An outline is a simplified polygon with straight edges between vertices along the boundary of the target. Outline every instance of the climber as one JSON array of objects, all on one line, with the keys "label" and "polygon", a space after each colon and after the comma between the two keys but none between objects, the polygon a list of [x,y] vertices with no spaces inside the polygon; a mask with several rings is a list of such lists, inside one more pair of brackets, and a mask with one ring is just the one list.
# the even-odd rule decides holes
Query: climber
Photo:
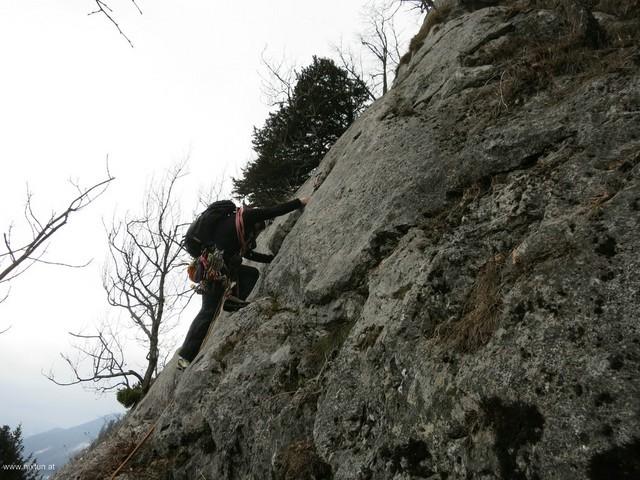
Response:
[{"label": "climber", "polygon": [[[309,198],[303,197],[277,206],[266,208],[237,208],[229,201],[217,202],[211,206],[193,223],[185,237],[187,251],[194,256],[205,247],[210,264],[215,263],[219,254],[220,270],[225,274],[216,280],[205,282],[205,287],[201,288],[202,298],[202,307],[192,323],[179,353],[178,369],[184,369],[196,356],[212,322],[217,315],[221,301],[226,311],[235,311],[247,305],[246,299],[256,284],[259,274],[256,268],[242,264],[242,257],[261,263],[269,263],[274,256],[255,252],[257,234],[265,228],[265,221],[284,215],[307,205]],[[221,215],[212,223],[205,215],[220,203],[223,209],[232,208]],[[190,235],[198,241],[192,246],[187,240],[195,226],[198,231],[198,236]],[[229,293],[230,284],[235,284],[226,302],[224,296]]]}]

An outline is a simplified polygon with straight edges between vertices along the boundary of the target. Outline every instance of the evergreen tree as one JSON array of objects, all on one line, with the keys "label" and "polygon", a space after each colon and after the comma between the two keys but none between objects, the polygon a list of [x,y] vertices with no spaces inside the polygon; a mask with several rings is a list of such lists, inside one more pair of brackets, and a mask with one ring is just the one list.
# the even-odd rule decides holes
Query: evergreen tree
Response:
[{"label": "evergreen tree", "polygon": [[22,434],[20,425],[12,432],[9,426],[5,425],[0,428],[0,478],[3,480],[37,480],[41,478],[39,472],[34,469],[23,469],[24,466],[32,465],[36,462],[31,454],[27,457],[23,457],[23,453]]},{"label": "evergreen tree", "polygon": [[265,205],[279,202],[292,194],[309,176],[330,148],[364,108],[368,98],[366,87],[362,81],[350,78],[347,71],[339,67],[331,60],[314,56],[312,64],[302,69],[296,76],[296,83],[289,99],[280,106],[277,111],[270,113],[262,129],[254,128],[252,144],[257,157],[242,170],[242,178],[233,179],[235,194],[256,205]]}]

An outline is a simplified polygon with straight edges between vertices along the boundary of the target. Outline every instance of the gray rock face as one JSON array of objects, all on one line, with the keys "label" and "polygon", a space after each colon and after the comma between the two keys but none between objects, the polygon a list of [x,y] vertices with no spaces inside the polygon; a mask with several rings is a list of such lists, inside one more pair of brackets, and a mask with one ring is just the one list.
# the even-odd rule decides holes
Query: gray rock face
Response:
[{"label": "gray rock face", "polygon": [[178,377],[171,363],[113,438],[62,471],[57,478],[106,478],[153,423],[156,429],[119,479],[128,479],[570,479],[639,478],[640,472],[640,259],[640,66],[638,10],[626,9],[632,2],[603,2],[592,10],[572,1],[474,2],[459,0],[441,14],[401,67],[394,88],[365,112],[338,141],[301,193],[314,195],[305,211],[277,221],[260,241],[279,255],[264,271],[250,306],[218,320],[196,361]]}]

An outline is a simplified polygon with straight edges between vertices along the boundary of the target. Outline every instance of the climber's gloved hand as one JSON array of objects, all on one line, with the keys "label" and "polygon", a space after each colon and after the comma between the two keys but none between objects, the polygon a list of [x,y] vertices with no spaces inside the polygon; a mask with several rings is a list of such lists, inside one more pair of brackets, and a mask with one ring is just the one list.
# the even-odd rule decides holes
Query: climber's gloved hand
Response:
[{"label": "climber's gloved hand", "polygon": [[310,199],[309,197],[300,197],[299,200],[301,203],[303,208],[309,203]]}]

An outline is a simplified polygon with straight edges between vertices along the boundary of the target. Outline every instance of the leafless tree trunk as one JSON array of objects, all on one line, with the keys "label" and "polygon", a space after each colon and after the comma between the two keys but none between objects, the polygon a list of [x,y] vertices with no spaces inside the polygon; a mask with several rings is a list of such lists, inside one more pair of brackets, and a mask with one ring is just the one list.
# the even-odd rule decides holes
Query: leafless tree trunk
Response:
[{"label": "leafless tree trunk", "polygon": [[[152,187],[146,192],[142,213],[114,223],[107,229],[109,260],[103,275],[103,284],[109,304],[125,311],[128,325],[134,329],[137,341],[144,347],[146,354],[146,364],[141,372],[126,366],[126,356],[113,329],[105,327],[98,329],[95,335],[70,334],[75,338],[83,339],[86,345],[74,348],[81,354],[74,360],[62,355],[72,371],[73,379],[65,382],[57,381],[52,374],[45,375],[57,384],[64,385],[91,382],[102,382],[96,390],[105,391],[120,385],[130,387],[129,379],[136,379],[144,392],[148,390],[160,367],[162,345],[166,335],[175,325],[174,321],[184,309],[191,295],[182,267],[181,231],[184,224],[179,221],[179,209],[174,197],[176,184],[183,175],[183,165],[171,169],[159,187]],[[80,373],[81,364],[91,360],[91,367],[87,375]]]},{"label": "leafless tree trunk", "polygon": [[340,44],[340,45],[334,45],[333,50],[338,56],[341,65],[348,73],[351,77],[361,82],[365,85],[367,94],[372,102],[378,98],[375,92],[375,86],[370,79],[367,79],[365,73],[361,56],[356,59],[356,55],[349,49]]},{"label": "leafless tree trunk", "polygon": [[399,62],[401,56],[400,52],[402,41],[395,25],[394,17],[399,10],[403,2],[396,0],[373,0],[363,8],[362,13],[364,20],[364,32],[358,35],[358,41],[365,53],[354,53],[349,47],[345,48],[342,44],[333,47],[341,65],[352,77],[361,81],[366,85],[369,97],[374,101],[380,96],[385,94],[388,90],[392,80],[392,76]]},{"label": "leafless tree trunk", "polygon": [[[23,213],[25,219],[26,227],[30,232],[30,238],[16,245],[13,238],[14,228],[12,223],[2,235],[2,245],[0,249],[0,286],[8,284],[26,271],[36,263],[52,265],[57,265],[76,268],[86,266],[88,262],[82,265],[74,265],[62,262],[49,260],[45,258],[51,237],[58,231],[67,224],[72,215],[83,209],[104,193],[110,182],[114,180],[107,168],[107,175],[105,179],[98,182],[87,188],[80,186],[76,183],[72,183],[77,192],[75,197],[69,202],[61,213],[52,212],[45,220],[34,212],[33,194],[28,190]],[[6,300],[9,294],[9,287],[6,292],[0,296],[0,303]]]},{"label": "leafless tree trunk", "polygon": [[377,89],[381,87],[382,96],[388,91],[392,73],[398,64],[400,57],[400,43],[394,21],[394,16],[400,6],[393,3],[381,3],[373,2],[368,5],[366,12],[367,18],[367,29],[359,38],[361,43],[373,56],[377,60],[378,66],[370,75]]}]

